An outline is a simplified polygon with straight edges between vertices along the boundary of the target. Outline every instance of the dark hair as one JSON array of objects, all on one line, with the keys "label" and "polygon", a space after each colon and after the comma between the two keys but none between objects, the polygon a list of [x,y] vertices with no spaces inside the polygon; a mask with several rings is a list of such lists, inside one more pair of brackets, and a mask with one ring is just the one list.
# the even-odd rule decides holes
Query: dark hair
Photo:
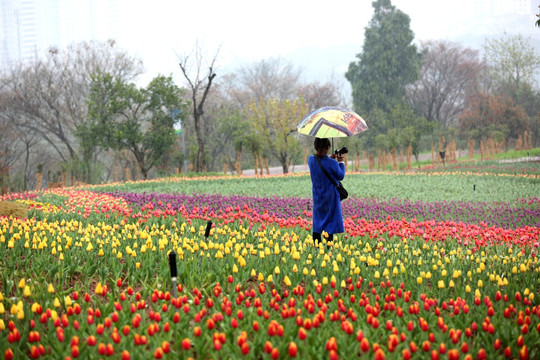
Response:
[{"label": "dark hair", "polygon": [[320,148],[322,150],[329,149],[331,145],[330,142],[331,141],[327,138],[315,138],[314,143],[314,147],[317,152]]}]

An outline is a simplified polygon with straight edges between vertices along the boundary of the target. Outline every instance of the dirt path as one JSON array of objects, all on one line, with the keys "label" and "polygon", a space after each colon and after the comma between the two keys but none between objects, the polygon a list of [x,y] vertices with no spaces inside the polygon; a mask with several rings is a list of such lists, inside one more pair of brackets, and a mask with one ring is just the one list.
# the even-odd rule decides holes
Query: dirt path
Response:
[{"label": "dirt path", "polygon": [[[289,173],[304,172],[308,172],[309,170],[307,165],[294,165],[289,168]],[[279,167],[273,167],[269,168],[270,175],[276,175],[283,174],[283,169],[280,165]],[[419,154],[419,161],[431,160],[431,154]],[[242,175],[247,176],[254,176],[254,169],[247,169],[242,171]],[[367,159],[361,160],[361,165],[368,165]],[[468,155],[462,153],[462,157]],[[349,165],[352,165],[352,161],[349,161]],[[414,157],[412,161],[417,161]],[[266,174],[266,171],[263,173]]]}]

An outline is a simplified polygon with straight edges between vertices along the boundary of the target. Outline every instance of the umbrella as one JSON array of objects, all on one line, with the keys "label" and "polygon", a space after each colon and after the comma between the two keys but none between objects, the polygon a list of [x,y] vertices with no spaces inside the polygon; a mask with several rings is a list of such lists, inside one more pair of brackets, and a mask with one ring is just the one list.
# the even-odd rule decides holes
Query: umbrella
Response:
[{"label": "umbrella", "polygon": [[313,111],[303,118],[297,126],[298,133],[322,138],[349,137],[358,134],[368,129],[366,123],[359,115],[352,111],[338,107],[323,107]]}]

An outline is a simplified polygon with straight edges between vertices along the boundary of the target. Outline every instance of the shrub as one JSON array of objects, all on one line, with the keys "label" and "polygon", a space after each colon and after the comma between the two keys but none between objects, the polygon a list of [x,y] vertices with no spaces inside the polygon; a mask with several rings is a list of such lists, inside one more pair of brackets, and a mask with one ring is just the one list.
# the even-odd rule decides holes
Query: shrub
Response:
[{"label": "shrub", "polygon": [[0,201],[0,216],[13,216],[19,218],[26,218],[27,214],[27,210],[25,206],[21,204],[15,202],[7,201]]}]

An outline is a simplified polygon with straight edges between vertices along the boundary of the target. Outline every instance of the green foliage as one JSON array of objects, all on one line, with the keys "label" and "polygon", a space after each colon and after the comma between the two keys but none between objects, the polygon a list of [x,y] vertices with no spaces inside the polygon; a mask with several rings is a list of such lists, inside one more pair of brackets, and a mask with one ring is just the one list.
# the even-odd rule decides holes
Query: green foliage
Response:
[{"label": "green foliage", "polygon": [[[370,130],[361,136],[363,148],[369,152],[373,152],[377,149],[385,149],[403,146],[418,144],[418,137],[427,130],[420,119],[404,104],[405,87],[418,79],[421,62],[421,55],[413,43],[414,35],[410,27],[410,17],[394,7],[389,0],[378,0],[373,2],[374,14],[369,26],[365,32],[365,39],[362,53],[357,55],[358,61],[350,64],[346,77],[351,84],[354,108],[366,118]],[[415,130],[402,131],[408,126],[412,126]],[[394,130],[385,138],[390,128]]]},{"label": "green foliage", "polygon": [[[344,183],[351,197],[390,199],[396,198],[428,202],[451,200],[467,201],[512,202],[519,198],[526,198],[538,196],[540,181],[534,177],[505,176],[504,174],[516,175],[520,173],[521,164],[512,165],[487,162],[488,167],[479,164],[459,165],[454,167],[430,169],[423,171],[385,174],[377,173],[347,173]],[[311,198],[311,181],[308,174],[285,177],[270,177],[266,178],[244,177],[213,177],[192,179],[166,179],[160,181],[129,183],[112,186],[101,186],[92,190],[102,192],[117,191],[171,193],[199,194],[208,193],[212,194],[257,196],[296,197]],[[528,166],[527,173],[540,174],[540,169],[533,163]],[[471,172],[477,173],[477,175],[467,176]],[[473,193],[473,185],[477,186]]]},{"label": "green foliage", "polygon": [[402,102],[406,85],[416,81],[421,63],[421,56],[412,42],[415,36],[410,28],[410,17],[394,7],[389,0],[378,0],[373,2],[374,14],[369,26],[365,31],[365,38],[362,53],[358,54],[358,62],[350,63],[346,76],[352,87],[354,108],[361,114],[371,113],[376,108],[388,111]]},{"label": "green foliage", "polygon": [[244,138],[244,144],[250,147],[252,151],[262,146],[269,151],[281,164],[285,173],[288,172],[288,166],[291,153],[300,151],[298,139],[290,134],[296,131],[295,127],[307,113],[307,105],[302,98],[291,100],[283,100],[277,99],[261,100],[258,102],[253,102],[245,109],[245,114],[254,130],[256,136],[252,137],[249,136]]},{"label": "green foliage", "polygon": [[504,38],[488,40],[484,46],[485,55],[492,67],[491,76],[501,84],[508,83],[514,86],[514,90],[518,90],[524,84],[533,84],[535,81],[535,72],[540,66],[540,56],[535,53],[534,47],[530,44],[529,39],[524,38],[522,34],[512,35],[505,34]]},{"label": "green foliage", "polygon": [[90,121],[84,126],[79,127],[77,133],[81,140],[82,148],[91,149],[99,146],[106,149],[121,150],[129,150],[136,160],[142,174],[146,178],[149,170],[156,165],[162,165],[171,151],[176,138],[173,126],[179,119],[171,115],[171,110],[178,110],[184,107],[180,97],[183,91],[174,84],[171,77],[159,76],[153,79],[146,88],[139,89],[133,84],[128,84],[107,74],[96,74],[93,78],[93,84],[88,102]]}]

